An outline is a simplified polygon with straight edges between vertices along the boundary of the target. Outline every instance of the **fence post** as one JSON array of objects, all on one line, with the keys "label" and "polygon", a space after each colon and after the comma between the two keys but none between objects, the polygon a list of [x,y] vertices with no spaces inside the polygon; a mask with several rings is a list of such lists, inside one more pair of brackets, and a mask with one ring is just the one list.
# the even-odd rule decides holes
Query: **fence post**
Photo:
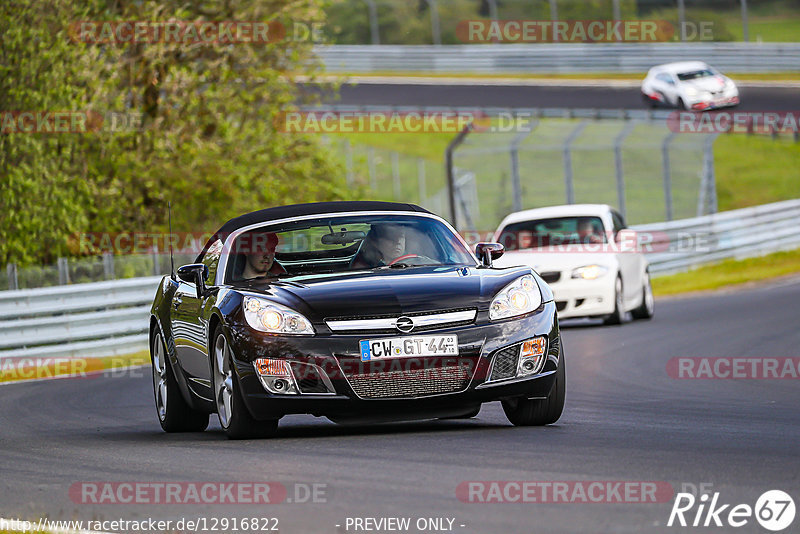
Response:
[{"label": "fence post", "polygon": [[686,28],[685,5],[685,0],[678,0],[678,13],[680,32],[680,38],[681,42],[686,42]]},{"label": "fence post", "polygon": [[17,265],[14,263],[10,263],[7,265],[8,287],[9,290],[14,290],[19,289],[18,276]]},{"label": "fence post", "polygon": [[393,186],[393,193],[394,201],[399,201],[401,198],[400,180],[399,161],[399,153],[393,151],[391,155],[392,170]]},{"label": "fence post", "polygon": [[621,132],[617,136],[614,141],[614,150],[615,164],[616,180],[618,203],[618,208],[623,217],[627,217],[626,210],[625,188],[623,164],[621,151],[623,142],[632,131],[635,126],[635,122],[631,121],[627,121]]},{"label": "fence post", "polygon": [[377,190],[377,178],[375,164],[375,151],[374,147],[369,146],[367,155],[368,159],[368,169],[371,189],[374,194]]},{"label": "fence post", "polygon": [[512,139],[511,144],[510,156],[511,162],[512,207],[513,211],[522,211],[522,197],[521,180],[519,172],[519,147],[526,137],[530,135],[534,129],[538,126],[538,118],[531,125],[528,129],[519,133]]},{"label": "fence post", "polygon": [[344,144],[346,163],[346,183],[348,187],[352,186],[354,181],[353,154],[353,149],[349,139],[345,139]]},{"label": "fence post", "polygon": [[742,17],[743,39],[744,42],[749,42],[749,32],[748,13],[747,0],[741,0],[741,13]]},{"label": "fence post", "polygon": [[441,45],[441,30],[440,26],[438,8],[436,0],[426,0],[428,4],[430,11],[431,22],[432,40],[434,45]]},{"label": "fence post", "polygon": [[[557,0],[549,0],[550,12],[550,20],[553,22],[559,21],[558,20]],[[556,36],[555,32],[552,32],[552,38],[553,42],[557,42],[558,40],[557,36]]]},{"label": "fence post", "polygon": [[490,18],[493,22],[498,20],[498,16],[497,5],[496,0],[487,0],[489,11]]},{"label": "fence post", "polygon": [[566,197],[567,204],[575,204],[575,197],[573,183],[573,174],[571,154],[571,146],[574,141],[582,132],[589,122],[584,119],[568,136],[564,143],[563,154]]},{"label": "fence post", "polygon": [[458,229],[457,221],[456,202],[456,187],[454,171],[453,155],[456,149],[464,140],[469,133],[475,126],[470,122],[463,128],[461,132],[454,137],[447,146],[445,156],[445,162],[449,203],[451,219],[451,223],[454,228]]},{"label": "fence post", "polygon": [[157,275],[161,274],[160,272],[159,257],[159,251],[157,245],[152,248],[151,253],[153,261],[153,274],[157,276]]},{"label": "fence post", "polygon": [[113,256],[111,253],[105,253],[102,255],[104,274],[105,280],[111,280],[115,278],[115,269],[114,265]]},{"label": "fence post", "polygon": [[670,163],[669,152],[669,146],[676,133],[671,131],[665,138],[662,144],[662,162],[663,184],[665,200],[666,220],[669,221],[673,219],[672,192]]},{"label": "fence post", "polygon": [[424,205],[427,199],[426,174],[425,160],[422,158],[417,158],[417,169],[419,204]]},{"label": "fence post", "polygon": [[70,283],[68,267],[68,259],[60,256],[57,260],[57,265],[59,277],[59,285],[67,285]]},{"label": "fence post", "polygon": [[704,162],[706,162],[704,169],[707,174],[706,182],[707,182],[707,196],[708,214],[716,213],[718,208],[717,203],[717,195],[713,151],[713,145],[719,134],[712,134],[706,138],[704,145]]},{"label": "fence post", "polygon": [[368,8],[368,13],[370,25],[371,39],[372,44],[375,45],[380,44],[379,31],[377,8],[374,0],[365,0]]}]

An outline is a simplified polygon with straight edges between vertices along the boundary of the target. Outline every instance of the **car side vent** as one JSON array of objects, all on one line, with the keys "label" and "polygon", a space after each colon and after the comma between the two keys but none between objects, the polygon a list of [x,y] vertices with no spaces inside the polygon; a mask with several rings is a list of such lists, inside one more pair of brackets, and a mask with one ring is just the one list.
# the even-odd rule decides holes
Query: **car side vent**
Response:
[{"label": "car side vent", "polygon": [[540,274],[541,278],[547,283],[554,283],[559,281],[561,277],[561,272],[557,271],[552,272],[544,272]]},{"label": "car side vent", "polygon": [[514,346],[503,349],[496,352],[494,357],[490,379],[491,381],[512,378],[516,375],[518,361],[519,345]]}]

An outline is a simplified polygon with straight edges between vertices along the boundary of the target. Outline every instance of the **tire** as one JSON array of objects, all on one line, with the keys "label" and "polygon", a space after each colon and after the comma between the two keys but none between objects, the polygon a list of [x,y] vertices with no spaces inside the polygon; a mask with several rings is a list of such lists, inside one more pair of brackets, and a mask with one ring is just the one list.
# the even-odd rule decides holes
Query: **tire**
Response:
[{"label": "tire", "polygon": [[645,272],[645,279],[642,291],[642,303],[630,313],[634,319],[643,319],[648,320],[652,318],[654,314],[654,301],[650,279],[649,272]]},{"label": "tire", "polygon": [[642,96],[642,99],[645,106],[651,108],[649,109],[654,109],[658,107],[658,101],[653,99],[643,92],[641,96]]},{"label": "tire", "polygon": [[546,399],[530,399],[522,398],[502,401],[503,409],[508,420],[515,426],[541,426],[557,422],[562,414],[565,402],[566,382],[566,372],[563,348],[557,369],[555,383]]},{"label": "tire", "polygon": [[214,391],[214,401],[220,424],[229,439],[242,439],[265,438],[274,436],[278,426],[278,419],[259,421],[253,418],[244,403],[241,393],[237,375],[233,366],[233,357],[227,339],[224,334],[222,328],[218,326],[214,333],[211,349],[210,360]]},{"label": "tire", "polygon": [[623,323],[625,317],[624,306],[623,286],[621,277],[617,276],[615,284],[615,308],[613,313],[604,320],[604,325],[618,325]]},{"label": "tire", "polygon": [[156,330],[151,347],[151,358],[155,405],[158,418],[163,431],[170,433],[185,432],[200,432],[206,429],[209,423],[209,414],[205,412],[196,410],[190,407],[181,394],[171,366],[167,360],[167,351],[160,331]]},{"label": "tire", "polygon": [[687,111],[691,111],[686,105],[682,98],[679,97],[677,103],[677,108],[680,110]]}]

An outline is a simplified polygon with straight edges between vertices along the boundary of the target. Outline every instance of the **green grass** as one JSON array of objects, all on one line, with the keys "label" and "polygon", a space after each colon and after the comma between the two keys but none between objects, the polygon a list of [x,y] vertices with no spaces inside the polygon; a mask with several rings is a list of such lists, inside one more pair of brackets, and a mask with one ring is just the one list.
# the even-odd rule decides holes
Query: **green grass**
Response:
[{"label": "green grass", "polygon": [[736,134],[720,136],[715,143],[714,150],[719,209],[722,211],[746,207],[795,198],[800,198],[800,144],[784,138],[774,140],[763,136],[749,136]]},{"label": "green grass", "polygon": [[739,285],[749,282],[768,279],[792,274],[800,273],[800,249],[790,251],[779,252],[763,256],[741,260],[728,260],[683,273],[653,278],[652,282],[654,294],[660,296],[699,291],[706,291]]}]

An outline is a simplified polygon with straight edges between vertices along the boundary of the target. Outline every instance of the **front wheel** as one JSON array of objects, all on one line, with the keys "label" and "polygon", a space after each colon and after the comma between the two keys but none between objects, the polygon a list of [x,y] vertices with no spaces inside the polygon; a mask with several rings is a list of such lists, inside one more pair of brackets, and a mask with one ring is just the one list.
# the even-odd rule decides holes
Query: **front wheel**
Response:
[{"label": "front wheel", "polygon": [[151,348],[151,357],[155,404],[160,424],[163,430],[170,433],[179,432],[201,432],[207,428],[209,421],[208,413],[196,410],[190,407],[181,394],[172,369],[167,360],[167,351],[160,331],[157,331],[153,337]]},{"label": "front wheel", "polygon": [[649,273],[645,273],[642,291],[642,301],[640,305],[631,312],[633,319],[651,319],[654,314],[654,298]]},{"label": "front wheel", "polygon": [[615,307],[613,313],[604,320],[604,324],[609,325],[618,325],[622,323],[625,317],[623,286],[621,278],[618,276],[615,282]]},{"label": "front wheel", "polygon": [[565,402],[566,382],[566,374],[563,348],[556,373],[556,381],[547,397],[543,399],[531,399],[521,398],[502,401],[503,409],[509,421],[516,426],[540,426],[557,422],[562,414]]},{"label": "front wheel", "polygon": [[215,403],[221,427],[230,439],[246,439],[271,437],[277,432],[278,420],[260,421],[255,420],[245,406],[241,393],[239,384],[233,366],[233,360],[230,348],[222,329],[218,327],[215,332],[211,363],[214,386]]}]

